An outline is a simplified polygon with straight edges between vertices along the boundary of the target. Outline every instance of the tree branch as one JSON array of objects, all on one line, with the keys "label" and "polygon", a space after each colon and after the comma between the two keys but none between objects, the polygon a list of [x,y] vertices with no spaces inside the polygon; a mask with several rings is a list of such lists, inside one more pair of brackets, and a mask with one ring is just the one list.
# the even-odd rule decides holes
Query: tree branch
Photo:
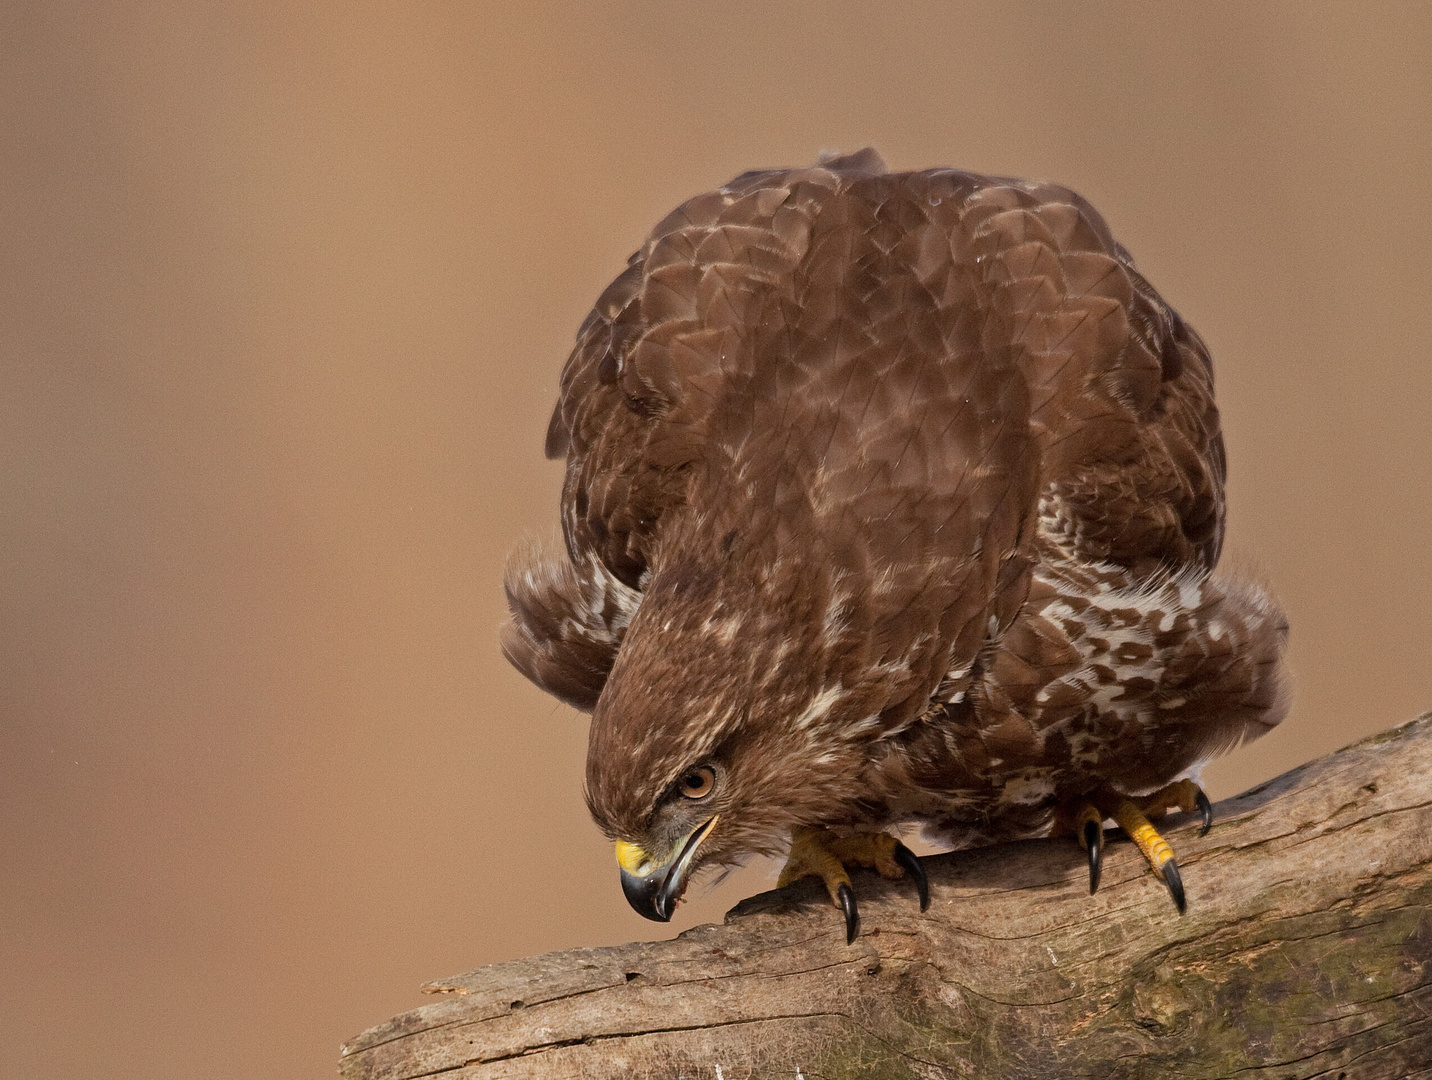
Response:
[{"label": "tree branch", "polygon": [[864,932],[850,947],[820,884],[810,881],[744,900],[721,925],[699,926],[674,940],[550,954],[495,965],[423,988],[446,997],[367,1031],[344,1047],[340,1071],[345,1080],[686,1077],[713,1078],[1155,1077],[1360,1080],[1432,1078],[1432,713],[1220,803],[1214,831],[1201,840],[1191,819],[1169,819],[1190,901],[1182,918],[1132,845],[1109,836],[1100,892],[1090,898],[1082,850],[1068,839],[1024,842],[928,858],[933,905],[921,916],[908,884],[857,874]]}]

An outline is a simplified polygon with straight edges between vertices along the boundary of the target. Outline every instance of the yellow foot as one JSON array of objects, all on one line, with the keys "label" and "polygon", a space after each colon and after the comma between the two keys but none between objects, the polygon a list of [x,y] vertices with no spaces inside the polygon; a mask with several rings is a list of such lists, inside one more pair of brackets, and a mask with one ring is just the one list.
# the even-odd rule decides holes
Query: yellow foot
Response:
[{"label": "yellow foot", "polygon": [[802,827],[794,831],[790,853],[777,884],[781,887],[808,876],[821,877],[833,902],[844,913],[848,945],[856,938],[859,926],[858,908],[846,866],[864,866],[873,868],[885,878],[898,879],[908,875],[914,880],[919,894],[921,911],[927,910],[929,903],[928,881],[918,858],[895,837],[884,833],[858,833],[848,836],[836,836],[827,830]]},{"label": "yellow foot", "polygon": [[1137,806],[1152,819],[1160,818],[1170,809],[1177,809],[1187,813],[1199,812],[1202,822],[1201,836],[1206,835],[1212,825],[1213,815],[1211,802],[1201,788],[1191,780],[1185,779],[1171,783],[1151,794],[1134,800]]},{"label": "yellow foot", "polygon": [[1147,796],[1133,798],[1108,790],[1100,791],[1074,806],[1066,818],[1076,836],[1084,845],[1088,854],[1091,894],[1097,890],[1102,862],[1104,820],[1111,817],[1135,843],[1168,889],[1180,913],[1186,910],[1186,899],[1178,865],[1168,844],[1150,822],[1150,818],[1160,818],[1170,809],[1201,813],[1203,836],[1212,825],[1212,806],[1204,792],[1193,781],[1185,779],[1170,784]]}]

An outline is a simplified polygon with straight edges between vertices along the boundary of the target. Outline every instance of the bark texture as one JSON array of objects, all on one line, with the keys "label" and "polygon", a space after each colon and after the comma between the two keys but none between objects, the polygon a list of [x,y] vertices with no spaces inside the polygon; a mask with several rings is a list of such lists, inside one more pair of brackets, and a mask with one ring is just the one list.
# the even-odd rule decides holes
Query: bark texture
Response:
[{"label": "bark texture", "polygon": [[932,906],[921,916],[910,885],[856,872],[864,932],[846,946],[840,919],[819,885],[809,881],[745,900],[719,925],[700,926],[670,941],[556,953],[499,964],[426,986],[443,999],[378,1025],[344,1046],[340,1072],[346,1080],[676,1077],[729,1080],[752,1078],[1197,1078],[1369,1080],[1432,1078],[1432,713],[1386,734],[1365,740],[1218,805],[1214,830],[1200,840],[1193,820],[1165,819],[1165,829],[1183,866],[1190,907],[1182,918],[1132,845],[1109,835],[1100,892],[1089,897],[1083,851],[1069,840],[1032,841],[928,858]]}]

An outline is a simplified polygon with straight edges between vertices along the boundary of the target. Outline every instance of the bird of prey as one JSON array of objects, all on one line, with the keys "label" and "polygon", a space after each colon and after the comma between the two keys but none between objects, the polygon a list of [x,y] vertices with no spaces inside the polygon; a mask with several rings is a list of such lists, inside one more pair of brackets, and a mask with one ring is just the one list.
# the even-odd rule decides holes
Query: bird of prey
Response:
[{"label": "bird of prey", "polygon": [[1184,891],[1173,853],[1149,820],[1175,808],[1212,817],[1197,774],[1209,757],[1271,729],[1287,710],[1279,672],[1287,621],[1262,588],[1214,574],[1223,536],[1225,456],[1206,345],[1144,278],[1090,203],[1062,186],[941,169],[895,174],[869,149],[804,168],[747,172],[667,215],[594,305],[563,372],[545,451],[566,459],[561,546],[525,548],[508,563],[504,653],[533,682],[592,716],[585,793],[594,820],[615,843],[625,895],[641,915],[667,920],[697,868],[734,865],[756,853],[788,856],[782,880],[820,876],[855,938],[859,914],[846,867],[864,865],[929,892],[919,862],[891,831],[913,825],[951,848],[1063,833],[1086,845],[1093,892],[1110,819],[1131,836],[1183,911]]}]

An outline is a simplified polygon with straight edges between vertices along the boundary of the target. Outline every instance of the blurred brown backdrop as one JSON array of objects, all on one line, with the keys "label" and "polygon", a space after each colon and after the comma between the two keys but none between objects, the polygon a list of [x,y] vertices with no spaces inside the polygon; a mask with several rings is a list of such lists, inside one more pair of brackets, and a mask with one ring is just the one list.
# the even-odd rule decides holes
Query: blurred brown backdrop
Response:
[{"label": "blurred brown backdrop", "polygon": [[[751,166],[808,163],[820,149],[876,144],[896,168],[944,164],[1063,180],[1093,199],[1157,285],[1213,346],[1232,462],[1230,550],[1267,575],[1291,612],[1298,704],[1280,731],[1215,768],[1212,789],[1221,796],[1432,706],[1432,213],[1432,10],[1424,5],[933,3],[531,3],[10,3],[0,6],[0,341],[4,446],[0,643],[0,1075],[7,1077],[264,1078],[332,1075],[340,1039],[420,1001],[418,983],[506,957],[661,933],[629,912],[580,796],[584,722],[523,683],[498,656],[501,562],[521,534],[553,528],[560,469],[539,454],[558,369],[590,303],[659,216],[681,199]],[[751,870],[683,909],[671,932],[709,919],[768,880]]]}]

